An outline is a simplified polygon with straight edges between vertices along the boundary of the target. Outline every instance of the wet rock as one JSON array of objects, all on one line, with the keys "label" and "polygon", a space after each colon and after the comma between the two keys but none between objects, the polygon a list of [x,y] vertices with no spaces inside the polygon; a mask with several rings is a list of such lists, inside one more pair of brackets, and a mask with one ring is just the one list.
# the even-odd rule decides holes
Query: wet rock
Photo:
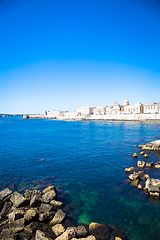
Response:
[{"label": "wet rock", "polygon": [[139,177],[138,173],[134,172],[132,173],[134,174],[130,174],[129,177],[130,180],[134,180],[139,179]]},{"label": "wet rock", "polygon": [[138,173],[139,177],[143,176],[144,172],[145,171],[138,171]]},{"label": "wet rock", "polygon": [[138,161],[137,163],[137,167],[140,168],[145,168],[143,167],[147,164],[143,161]]},{"label": "wet rock", "polygon": [[143,188],[141,184],[137,184],[139,185],[137,186],[138,190],[142,190]]},{"label": "wet rock", "polygon": [[55,207],[61,207],[63,204],[64,203],[59,201],[53,200],[49,203],[51,204]]},{"label": "wet rock", "polygon": [[39,230],[37,230],[36,233],[35,240],[48,240],[50,239],[46,238],[44,233]]},{"label": "wet rock", "polygon": [[65,233],[65,229],[62,224],[57,224],[53,226],[52,225],[52,230],[56,236],[58,236],[62,234],[64,231]]},{"label": "wet rock", "polygon": [[30,206],[33,207],[39,207],[40,206],[42,202],[40,197],[38,195],[34,195],[31,199],[30,202]]},{"label": "wet rock", "polygon": [[55,215],[51,221],[50,224],[54,225],[60,223],[64,220],[66,214],[60,209],[61,210],[58,210],[55,214]]},{"label": "wet rock", "polygon": [[149,195],[152,197],[159,197],[160,195],[158,192],[149,192]]},{"label": "wet rock", "polygon": [[28,221],[32,220],[38,216],[38,212],[36,210],[30,209],[29,209],[24,216],[24,219]]},{"label": "wet rock", "polygon": [[[81,238],[80,240],[96,240],[95,236],[91,235],[85,238]],[[78,240],[78,238],[72,238],[72,240]]]},{"label": "wet rock", "polygon": [[145,188],[148,192],[150,196],[159,196],[160,190],[160,180],[158,179],[148,178],[145,183]]},{"label": "wet rock", "polygon": [[46,203],[48,203],[56,197],[56,193],[55,190],[52,190],[46,193],[42,196],[42,201]]},{"label": "wet rock", "polygon": [[154,167],[154,163],[152,162],[148,162],[147,164],[146,162],[146,167],[149,168],[150,168]]},{"label": "wet rock", "polygon": [[66,230],[63,234],[56,238],[56,240],[69,240],[76,237],[76,233],[74,229],[73,228],[71,229]]},{"label": "wet rock", "polygon": [[149,178],[149,175],[148,174],[144,174],[141,178],[143,180],[145,180]]},{"label": "wet rock", "polygon": [[156,163],[155,166],[156,169],[160,169],[160,164]]},{"label": "wet rock", "polygon": [[52,211],[52,212],[43,213],[39,215],[39,220],[42,221],[49,221],[54,217],[55,213],[55,212]]},{"label": "wet rock", "polygon": [[1,217],[4,218],[6,217],[10,210],[12,206],[12,203],[10,202],[5,202],[5,203],[1,212]]},{"label": "wet rock", "polygon": [[143,151],[142,151],[138,154],[143,155],[146,153]]},{"label": "wet rock", "polygon": [[32,190],[34,191],[30,190],[26,190],[24,194],[24,196],[27,200],[31,200],[31,198],[32,198],[36,195],[40,197],[42,196],[42,192],[39,190]]},{"label": "wet rock", "polygon": [[38,223],[37,222],[33,222],[31,223],[24,228],[25,231],[31,233],[33,233],[36,229],[38,227]]},{"label": "wet rock", "polygon": [[13,192],[9,189],[7,188],[3,190],[0,192],[0,200],[4,201],[6,197],[10,196],[12,193]]},{"label": "wet rock", "polygon": [[23,214],[19,212],[13,212],[8,215],[9,222],[13,222],[19,219],[24,217],[24,214]]},{"label": "wet rock", "polygon": [[53,205],[42,203],[39,209],[39,211],[43,213],[52,211],[53,207]]},{"label": "wet rock", "polygon": [[18,236],[19,235],[14,233],[9,229],[3,229],[1,233],[2,238],[0,238],[0,239],[5,240],[16,240]]},{"label": "wet rock", "polygon": [[142,150],[150,150],[155,151],[156,150],[160,150],[160,140],[155,140],[157,141],[148,142],[150,143],[141,144],[137,147],[144,149]]},{"label": "wet rock", "polygon": [[27,201],[27,199],[22,195],[17,192],[14,192],[11,197],[10,200],[16,208],[17,207],[18,207],[26,205]]},{"label": "wet rock", "polygon": [[9,229],[15,233],[16,233],[23,230],[25,225],[25,220],[26,219],[22,218],[20,219],[19,219],[13,222],[9,223]]},{"label": "wet rock", "polygon": [[126,168],[125,171],[125,173],[130,173],[136,171],[136,168],[134,167],[129,167],[131,168]]},{"label": "wet rock", "polygon": [[137,152],[136,154],[135,152],[132,157],[135,158],[139,157],[138,156]]},{"label": "wet rock", "polygon": [[56,190],[55,186],[50,186],[48,187],[43,190],[43,194],[44,194],[53,190],[56,192]]},{"label": "wet rock", "polygon": [[144,154],[143,156],[144,158],[148,158],[148,154]]}]

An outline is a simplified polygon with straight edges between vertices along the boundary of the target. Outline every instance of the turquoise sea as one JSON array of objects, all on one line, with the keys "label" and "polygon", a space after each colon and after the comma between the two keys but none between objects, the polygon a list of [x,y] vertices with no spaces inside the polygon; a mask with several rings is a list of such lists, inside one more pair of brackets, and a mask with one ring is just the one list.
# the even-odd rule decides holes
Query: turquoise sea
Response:
[{"label": "turquoise sea", "polygon": [[[137,160],[131,157],[134,152],[139,153],[138,144],[155,140],[160,136],[160,124],[150,122],[146,123],[134,122],[116,122],[94,121],[62,121],[42,119],[24,119],[18,118],[0,118],[0,191],[7,187],[14,191],[17,190],[23,193],[25,189],[41,189],[50,184],[54,184],[58,190],[59,200],[64,201],[64,209],[71,221],[77,224],[95,222],[109,224],[114,224],[124,232],[128,236],[129,240],[156,240],[160,239],[160,200],[149,199],[147,195],[142,191],[138,191],[136,187],[131,186],[127,180],[129,175],[124,173],[125,167],[136,166]],[[147,161],[151,161],[155,162],[160,159],[160,153],[156,152],[149,152]],[[160,169],[153,169],[144,171],[152,177],[160,178]],[[139,156],[138,159],[142,160],[144,156]]]}]

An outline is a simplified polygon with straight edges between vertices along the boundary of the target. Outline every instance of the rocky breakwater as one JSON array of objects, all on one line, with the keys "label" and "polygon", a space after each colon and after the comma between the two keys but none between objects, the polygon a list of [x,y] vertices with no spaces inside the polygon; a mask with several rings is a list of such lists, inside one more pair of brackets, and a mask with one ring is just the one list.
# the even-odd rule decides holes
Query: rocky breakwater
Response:
[{"label": "rocky breakwater", "polygon": [[62,208],[63,203],[57,200],[57,192],[54,186],[49,186],[42,192],[39,190],[26,190],[23,195],[17,192],[13,193],[10,189],[6,188],[0,192],[0,232],[0,239],[7,240],[19,239],[32,240],[71,240],[69,239],[75,240],[79,239],[84,240],[127,240],[126,236],[114,225],[104,225],[96,223],[91,223],[90,225],[82,224],[76,227],[67,219],[66,214]]},{"label": "rocky breakwater", "polygon": [[[137,190],[142,190],[147,194],[152,197],[160,197],[160,179],[149,178],[151,177],[149,175],[145,173],[145,171],[152,168],[153,169],[160,169],[160,161],[157,161],[154,165],[154,162],[150,162],[147,160],[145,159],[148,159],[148,154],[144,153],[146,152],[141,151],[138,156],[137,152],[136,154],[135,152],[132,157],[134,158],[138,158],[139,155],[143,156],[143,160],[142,161],[140,160],[137,161],[137,166],[133,166],[125,169],[125,173],[130,173],[128,182],[129,181],[131,184],[131,186],[135,186],[139,189]],[[137,167],[138,169],[140,171],[137,171]]]},{"label": "rocky breakwater", "polygon": [[141,148],[145,150],[160,151],[160,140],[155,140],[157,141],[148,142],[150,143],[141,144],[137,147]]}]

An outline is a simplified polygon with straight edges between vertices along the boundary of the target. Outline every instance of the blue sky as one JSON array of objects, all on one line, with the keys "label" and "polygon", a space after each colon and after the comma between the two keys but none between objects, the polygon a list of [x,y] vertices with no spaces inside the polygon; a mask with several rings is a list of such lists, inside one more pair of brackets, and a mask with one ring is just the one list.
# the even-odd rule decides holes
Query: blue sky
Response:
[{"label": "blue sky", "polygon": [[0,0],[0,112],[5,113],[42,113],[46,110],[66,110],[73,111],[82,106],[87,106],[112,105],[116,101],[122,104],[124,99],[128,99],[132,105],[139,101],[143,103],[147,103],[155,101],[160,103],[160,0],[154,0],[63,0]]}]

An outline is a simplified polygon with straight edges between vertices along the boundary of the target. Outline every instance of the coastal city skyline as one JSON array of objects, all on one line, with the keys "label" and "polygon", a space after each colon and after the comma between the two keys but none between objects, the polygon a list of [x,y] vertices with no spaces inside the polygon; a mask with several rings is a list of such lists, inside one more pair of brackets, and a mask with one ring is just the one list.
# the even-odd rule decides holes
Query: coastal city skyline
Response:
[{"label": "coastal city skyline", "polygon": [[56,109],[73,111],[82,106],[103,106],[104,104],[111,105],[116,101],[123,103],[124,99],[129,99],[130,104],[135,104],[137,98],[142,104],[147,104],[153,102],[160,102],[160,47],[159,43],[160,35],[160,2],[157,0],[136,0],[126,1],[128,0],[98,1],[75,1],[71,0],[67,1],[37,0],[20,1],[2,0],[0,4],[1,39],[0,56],[0,113],[43,114],[44,109]]}]

